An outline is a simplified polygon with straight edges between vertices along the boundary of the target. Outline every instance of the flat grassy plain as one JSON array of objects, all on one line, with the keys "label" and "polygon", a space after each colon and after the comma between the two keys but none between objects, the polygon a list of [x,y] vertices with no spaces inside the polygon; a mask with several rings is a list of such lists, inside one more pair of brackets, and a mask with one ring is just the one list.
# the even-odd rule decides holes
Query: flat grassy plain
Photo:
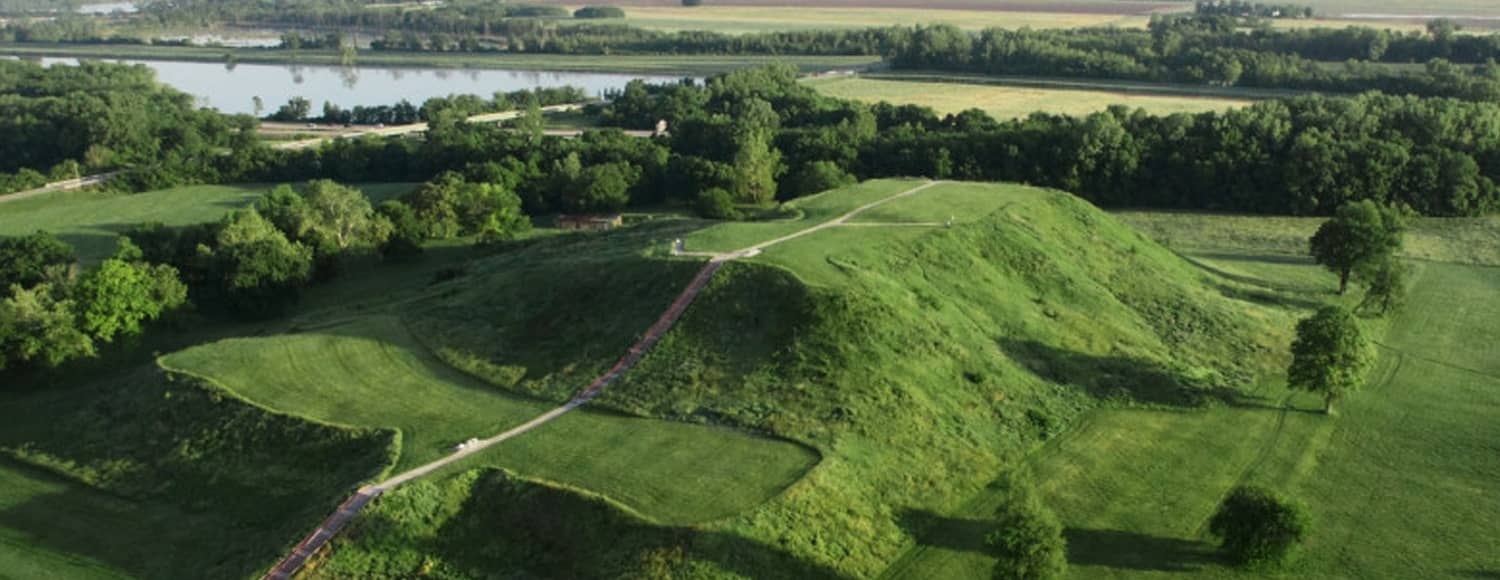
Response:
[{"label": "flat grassy plain", "polygon": [[1100,111],[1114,105],[1141,108],[1158,115],[1219,111],[1250,104],[1251,100],[1208,97],[1153,95],[1071,89],[1054,89],[1031,87],[888,80],[854,77],[809,80],[809,85],[828,96],[871,103],[886,102],[901,105],[913,104],[930,107],[942,115],[977,108],[1000,120],[1023,118],[1035,112],[1081,116]]},{"label": "flat grassy plain", "polygon": [[[136,194],[120,194],[91,191],[56,192],[0,204],[0,235],[19,236],[42,230],[52,232],[74,247],[80,259],[86,263],[97,262],[109,256],[115,247],[117,236],[133,225],[148,222],[160,222],[170,226],[178,226],[215,221],[232,210],[249,206],[271,189],[271,184],[185,186]],[[415,184],[355,184],[375,203],[400,196],[414,188]]]},{"label": "flat grassy plain", "polygon": [[[249,400],[268,407],[327,423],[400,429],[403,448],[393,474],[439,459],[464,439],[497,434],[554,408],[550,403],[506,394],[447,367],[416,341],[394,317],[376,316],[329,328],[272,338],[234,339],[171,354],[162,364],[211,378]],[[728,516],[760,503],[790,485],[817,461],[815,453],[794,444],[706,426],[633,418],[592,411],[578,411],[513,442],[498,446],[462,463],[468,467],[491,466],[600,493],[662,523],[693,523]]]},{"label": "flat grassy plain", "polygon": [[[592,56],[541,54],[470,54],[415,52],[365,52],[359,53],[358,64],[367,66],[426,67],[597,72],[616,72],[702,76],[776,63],[791,64],[806,72],[861,67],[879,62],[879,56],[814,56],[624,55]],[[0,55],[195,61],[202,62],[225,62],[225,54],[231,54],[236,62],[250,63],[339,65],[342,56],[336,51],[302,50],[295,54],[280,50],[128,45],[88,46],[84,45],[0,44]]]},{"label": "flat grassy plain", "polygon": [[[1284,490],[1309,502],[1317,526],[1292,574],[1309,577],[1488,577],[1500,571],[1500,555],[1491,548],[1500,534],[1500,507],[1479,498],[1495,496],[1500,485],[1500,457],[1489,444],[1500,437],[1500,367],[1492,353],[1500,320],[1500,269],[1464,263],[1476,257],[1468,241],[1488,224],[1483,220],[1419,220],[1413,238],[1426,260],[1418,262],[1411,302],[1393,321],[1371,320],[1369,329],[1380,337],[1380,361],[1367,388],[1342,404],[1335,418],[1324,417],[1317,398],[1288,393],[1274,374],[1234,403],[1188,414],[1150,410],[1098,410],[1086,416],[1080,428],[1048,444],[1028,461],[1047,500],[1064,522],[1074,578],[1243,577],[1217,559],[1205,524],[1225,492],[1238,483],[1256,483]],[[1256,302],[1287,304],[1290,313],[1334,299],[1331,275],[1290,251],[1318,220],[1130,212],[1120,217],[1179,248],[1229,295]],[[943,578],[983,576],[994,563],[981,552],[986,516],[997,507],[993,494],[979,493],[887,572],[886,577]]]}]

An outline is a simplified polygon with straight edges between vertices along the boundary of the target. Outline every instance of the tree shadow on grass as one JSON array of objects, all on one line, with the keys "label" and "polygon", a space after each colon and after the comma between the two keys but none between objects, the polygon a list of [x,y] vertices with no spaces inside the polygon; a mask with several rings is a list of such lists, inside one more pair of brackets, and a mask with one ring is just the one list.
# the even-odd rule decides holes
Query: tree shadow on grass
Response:
[{"label": "tree shadow on grass", "polygon": [[1455,571],[1456,574],[1463,577],[1472,578],[1480,580],[1500,580],[1500,569],[1494,570],[1470,569],[1472,570],[1459,570]]},{"label": "tree shadow on grass", "polygon": [[1074,566],[1096,566],[1130,570],[1172,572],[1192,572],[1219,560],[1212,547],[1204,543],[1172,538],[1165,538],[1124,531],[1069,528],[1063,532],[1067,542],[1068,561]]},{"label": "tree shadow on grass", "polygon": [[921,545],[935,547],[964,552],[983,552],[986,548],[986,536],[995,529],[995,521],[983,519],[971,519],[948,517],[925,510],[905,509],[898,516],[898,525]]},{"label": "tree shadow on grass", "polygon": [[1152,361],[1131,357],[1087,354],[1058,348],[1035,341],[1004,338],[998,343],[1006,354],[1035,374],[1052,382],[1080,386],[1097,398],[1108,400],[1125,400],[1143,404],[1176,407],[1199,407],[1210,403],[1239,404],[1244,396],[1236,389],[1190,378]]}]

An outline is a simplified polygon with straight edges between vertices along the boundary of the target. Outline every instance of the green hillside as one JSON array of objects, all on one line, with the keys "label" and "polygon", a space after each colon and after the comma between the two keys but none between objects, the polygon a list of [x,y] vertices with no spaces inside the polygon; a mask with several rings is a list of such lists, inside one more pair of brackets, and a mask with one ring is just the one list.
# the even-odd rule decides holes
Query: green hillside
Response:
[{"label": "green hillside", "polygon": [[[924,222],[945,212],[907,198],[884,207],[879,220],[830,228],[769,249],[751,261],[728,263],[677,327],[640,366],[597,402],[633,414],[765,432],[799,441],[820,451],[823,462],[785,492],[736,517],[694,526],[684,552],[663,556],[653,548],[628,544],[610,552],[634,566],[665,566],[678,572],[759,575],[785,573],[770,564],[789,558],[831,574],[875,576],[927,532],[1035,446],[1071,428],[1083,411],[1102,405],[1185,410],[1237,403],[1245,389],[1279,362],[1290,319],[1285,313],[1226,298],[1201,270],[1069,194],[1013,186],[944,184],[909,198],[964,200],[972,209],[952,226],[880,225],[886,221]],[[440,357],[500,386],[559,401],[614,359],[655,316],[696,267],[691,261],[662,259],[670,239],[683,237],[691,225],[668,223],[578,241],[548,240],[476,265],[472,276],[439,297],[406,310],[410,326]],[[352,570],[375,555],[398,549],[370,536],[351,534],[337,545],[326,570]],[[832,217],[837,210],[808,218],[799,228],[765,223],[720,226],[715,238],[749,245]],[[893,193],[912,188],[913,182],[875,182],[814,198],[831,207],[859,207],[874,188]],[[462,550],[419,565],[442,570],[481,555]],[[429,490],[435,501],[464,506],[468,492]],[[760,565],[735,557],[733,549],[756,545]]]},{"label": "green hillside", "polygon": [[257,408],[197,380],[144,368],[90,385],[41,392],[5,394],[0,405],[0,511],[0,570],[23,577],[51,577],[66,569],[69,578],[245,578],[268,565],[359,482],[372,477],[390,461],[391,433],[317,425]]}]

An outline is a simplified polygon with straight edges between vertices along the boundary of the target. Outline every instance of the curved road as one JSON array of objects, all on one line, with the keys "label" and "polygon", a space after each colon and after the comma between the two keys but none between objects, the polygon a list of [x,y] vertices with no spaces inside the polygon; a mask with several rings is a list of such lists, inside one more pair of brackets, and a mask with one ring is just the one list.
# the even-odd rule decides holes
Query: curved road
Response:
[{"label": "curved road", "polygon": [[589,402],[641,360],[674,325],[725,262],[755,256],[763,249],[829,228],[846,224],[849,220],[874,207],[913,195],[942,183],[938,181],[931,181],[908,190],[856,208],[836,218],[784,236],[731,252],[719,254],[690,254],[673,247],[672,254],[707,256],[711,258],[659,318],[613,367],[597,378],[565,404],[498,435],[466,445],[446,457],[410,470],[373,485],[363,487],[341,505],[263,577],[269,580],[282,580],[293,576],[309,558],[324,546],[361,510],[374,498],[401,485],[426,475],[497,444],[525,433],[549,422]]}]

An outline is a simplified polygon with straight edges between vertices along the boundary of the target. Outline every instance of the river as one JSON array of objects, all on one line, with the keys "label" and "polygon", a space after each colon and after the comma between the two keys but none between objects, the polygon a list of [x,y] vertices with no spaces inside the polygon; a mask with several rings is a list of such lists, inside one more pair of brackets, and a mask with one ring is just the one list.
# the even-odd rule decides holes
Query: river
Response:
[{"label": "river", "polygon": [[[346,109],[356,106],[389,105],[405,99],[419,106],[428,98],[453,94],[474,94],[488,98],[495,93],[542,87],[576,86],[597,97],[608,90],[621,88],[632,79],[641,78],[657,83],[675,81],[677,77],[606,73],[424,68],[374,67],[365,66],[350,68],[321,65],[224,64],[197,62],[116,60],[127,64],[142,64],[155,70],[160,81],[199,98],[201,103],[227,113],[254,113],[254,98],[259,97],[264,106],[261,114],[268,114],[293,97],[302,97],[312,102],[316,114],[327,101]],[[76,64],[76,58],[41,58],[42,65]]]}]

